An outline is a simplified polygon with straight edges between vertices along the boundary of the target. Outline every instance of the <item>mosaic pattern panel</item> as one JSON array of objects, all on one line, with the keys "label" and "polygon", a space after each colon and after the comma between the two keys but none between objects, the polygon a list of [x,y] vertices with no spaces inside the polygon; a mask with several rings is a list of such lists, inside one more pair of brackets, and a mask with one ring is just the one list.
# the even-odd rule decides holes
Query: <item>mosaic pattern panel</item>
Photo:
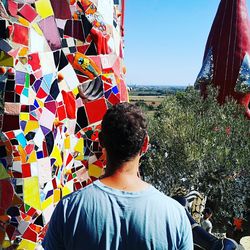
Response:
[{"label": "mosaic pattern panel", "polygon": [[123,19],[124,1],[116,0],[83,0],[79,1],[71,0],[1,0],[0,5],[0,186],[0,244],[4,249],[14,245],[19,249],[34,249],[41,243],[54,208],[62,197],[89,184],[103,173],[105,163],[102,157],[98,140],[98,133],[103,115],[110,106],[128,99],[127,89],[124,80],[125,69],[123,65]]}]

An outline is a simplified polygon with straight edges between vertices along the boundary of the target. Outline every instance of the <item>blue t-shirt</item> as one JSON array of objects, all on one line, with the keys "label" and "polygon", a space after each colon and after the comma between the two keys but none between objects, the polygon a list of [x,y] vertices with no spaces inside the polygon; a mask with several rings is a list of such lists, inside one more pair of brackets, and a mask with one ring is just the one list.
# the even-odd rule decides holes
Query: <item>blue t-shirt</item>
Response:
[{"label": "blue t-shirt", "polygon": [[102,249],[111,250],[142,250],[146,249],[167,250],[193,250],[193,245],[191,227],[183,207],[176,201],[160,192],[152,186],[140,192],[126,192],[108,187],[98,180],[85,188],[63,198],[57,206],[52,216],[46,236],[43,243],[44,250],[98,250]]}]

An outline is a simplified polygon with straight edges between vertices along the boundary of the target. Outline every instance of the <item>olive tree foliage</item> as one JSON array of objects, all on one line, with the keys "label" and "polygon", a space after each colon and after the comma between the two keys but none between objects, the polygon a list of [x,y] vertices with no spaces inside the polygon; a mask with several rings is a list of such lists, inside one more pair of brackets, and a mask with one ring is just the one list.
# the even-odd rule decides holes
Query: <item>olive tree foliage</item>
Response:
[{"label": "olive tree foliage", "polygon": [[250,122],[244,115],[244,108],[236,103],[234,100],[227,100],[223,106],[217,103],[217,90],[212,87],[208,88],[207,96],[205,99],[193,87],[188,87],[185,92],[180,92],[175,95],[168,95],[155,112],[153,116],[149,117],[149,126],[150,148],[147,154],[143,158],[142,163],[142,170],[145,180],[150,182],[163,192],[172,196],[177,188],[182,187],[188,190],[194,189],[204,193],[214,204],[214,216],[219,218],[224,218],[228,216],[232,216],[233,211],[237,214],[241,213],[244,208],[246,198],[250,198]]}]

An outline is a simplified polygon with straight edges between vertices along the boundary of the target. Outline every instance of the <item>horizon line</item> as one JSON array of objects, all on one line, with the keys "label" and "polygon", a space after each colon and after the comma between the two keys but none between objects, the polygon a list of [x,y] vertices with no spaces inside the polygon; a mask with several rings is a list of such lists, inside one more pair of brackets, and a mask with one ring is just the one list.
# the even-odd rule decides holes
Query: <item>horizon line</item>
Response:
[{"label": "horizon line", "polygon": [[127,83],[128,86],[132,86],[130,85],[137,86],[178,86],[182,87],[181,86],[185,87],[189,86],[193,86],[195,84],[179,83],[170,83],[172,84],[168,83]]}]

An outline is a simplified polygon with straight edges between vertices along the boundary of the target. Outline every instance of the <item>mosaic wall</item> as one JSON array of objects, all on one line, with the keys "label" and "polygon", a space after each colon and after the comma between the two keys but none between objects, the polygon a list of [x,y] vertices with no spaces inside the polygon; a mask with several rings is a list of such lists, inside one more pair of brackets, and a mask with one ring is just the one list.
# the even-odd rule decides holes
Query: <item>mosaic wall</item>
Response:
[{"label": "mosaic wall", "polygon": [[20,249],[35,249],[42,240],[52,213],[55,206],[62,197],[85,186],[100,176],[103,172],[104,164],[98,141],[98,132],[100,128],[100,123],[105,112],[111,105],[128,100],[127,90],[124,81],[123,50],[123,20],[124,0],[83,0],[79,1],[71,0],[1,0],[0,5],[0,185],[0,244],[4,248],[15,245]]}]

